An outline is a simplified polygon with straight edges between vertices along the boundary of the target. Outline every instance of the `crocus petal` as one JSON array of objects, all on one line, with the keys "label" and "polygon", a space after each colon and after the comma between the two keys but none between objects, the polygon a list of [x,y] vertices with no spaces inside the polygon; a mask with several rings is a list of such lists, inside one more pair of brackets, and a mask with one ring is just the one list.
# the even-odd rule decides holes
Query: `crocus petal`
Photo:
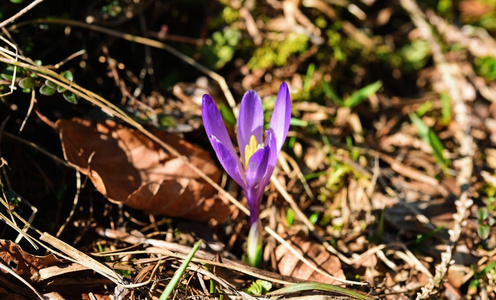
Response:
[{"label": "crocus petal", "polygon": [[246,184],[240,171],[240,165],[239,160],[236,154],[234,154],[229,150],[227,146],[222,143],[216,136],[210,136],[209,138],[216,154],[219,160],[223,167],[230,177],[234,180],[244,189],[246,188]]},{"label": "crocus petal", "polygon": [[270,149],[269,150],[267,165],[267,168],[262,180],[259,185],[263,188],[260,192],[263,197],[263,190],[268,183],[277,163],[278,155],[278,150],[276,146],[277,138],[270,127],[266,132],[266,138],[264,148]]},{"label": "crocus petal", "polygon": [[267,147],[262,147],[253,154],[249,160],[246,170],[246,182],[248,188],[257,188],[257,186],[263,178],[266,172],[268,164],[268,161],[270,153],[270,149]]},{"label": "crocus petal", "polygon": [[226,128],[219,110],[216,105],[213,99],[210,95],[206,94],[202,98],[202,117],[204,126],[208,137],[214,136],[230,151],[233,156],[237,156],[237,152],[235,150]]},{"label": "crocus petal", "polygon": [[237,121],[237,134],[238,144],[241,154],[241,161],[245,162],[245,146],[249,144],[252,135],[255,136],[258,143],[262,143],[263,139],[263,113],[262,102],[256,91],[250,90],[244,94],[241,102],[239,114]]},{"label": "crocus petal", "polygon": [[289,128],[290,124],[291,112],[291,103],[290,99],[289,90],[287,84],[283,82],[280,87],[277,97],[274,109],[269,126],[273,131],[277,140],[277,154],[280,151],[286,138]]}]

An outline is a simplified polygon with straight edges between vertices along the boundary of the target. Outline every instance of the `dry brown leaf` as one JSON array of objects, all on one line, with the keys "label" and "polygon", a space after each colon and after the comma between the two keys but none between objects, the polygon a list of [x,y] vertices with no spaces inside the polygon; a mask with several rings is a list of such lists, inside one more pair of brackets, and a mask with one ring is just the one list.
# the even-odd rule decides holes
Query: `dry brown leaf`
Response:
[{"label": "dry brown leaf", "polygon": [[[44,299],[84,299],[84,293],[88,293],[88,287],[97,297],[97,299],[111,299],[102,293],[106,293],[104,285],[112,282],[105,278],[84,277],[68,274],[86,269],[74,269],[67,272],[60,272],[56,275],[47,278],[46,271],[55,268],[63,269],[67,267],[67,263],[52,254],[44,256],[39,256],[33,255],[24,251],[16,244],[7,240],[0,240],[0,262],[25,280],[30,285],[31,285],[40,293],[46,292]],[[0,299],[38,299],[30,288],[24,283],[8,275],[5,275],[6,271],[0,271]],[[61,287],[56,292],[51,289],[55,286]],[[67,277],[59,276],[61,275],[68,275]],[[64,294],[64,298],[58,294]],[[90,274],[95,272],[91,270]]]},{"label": "dry brown leaf", "polygon": [[[89,177],[99,192],[115,203],[122,203],[131,207],[150,213],[178,217],[183,217],[200,221],[206,221],[213,219],[222,223],[230,214],[230,205],[218,198],[215,189],[207,183],[182,160],[170,154],[139,131],[127,128],[110,121],[101,123],[78,119],[71,120],[59,120],[57,123],[65,159],[71,164],[78,167],[80,171]],[[174,148],[189,159],[190,163],[197,167],[216,182],[220,180],[221,173],[207,152],[181,139],[177,135],[159,131],[154,133],[159,138]]]},{"label": "dry brown leaf", "polygon": [[[337,278],[342,279],[346,279],[339,260],[337,257],[327,252],[323,246],[319,244],[306,241],[299,235],[292,235],[290,239],[286,239],[290,245],[294,247],[296,251],[305,256],[309,261],[313,262],[315,266]],[[328,277],[315,271],[301,261],[283,245],[279,245],[275,250],[278,269],[281,275],[294,277],[300,279],[325,283],[330,284],[338,284],[338,281],[334,281]]]},{"label": "dry brown leaf", "polygon": [[52,266],[60,262],[61,261],[52,254],[44,256],[36,256],[25,252],[16,244],[7,240],[0,240],[0,260],[4,265],[8,266],[16,273],[28,282],[35,282],[40,280],[39,271],[44,268]]}]

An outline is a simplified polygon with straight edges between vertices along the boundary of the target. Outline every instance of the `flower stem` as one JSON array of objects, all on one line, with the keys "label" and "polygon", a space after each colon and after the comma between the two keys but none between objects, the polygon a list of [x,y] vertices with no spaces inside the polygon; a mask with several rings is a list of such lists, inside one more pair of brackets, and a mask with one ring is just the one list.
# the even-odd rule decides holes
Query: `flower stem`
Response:
[{"label": "flower stem", "polygon": [[252,224],[249,233],[247,241],[247,252],[246,263],[254,267],[258,267],[262,260],[262,228],[260,220],[258,220]]}]

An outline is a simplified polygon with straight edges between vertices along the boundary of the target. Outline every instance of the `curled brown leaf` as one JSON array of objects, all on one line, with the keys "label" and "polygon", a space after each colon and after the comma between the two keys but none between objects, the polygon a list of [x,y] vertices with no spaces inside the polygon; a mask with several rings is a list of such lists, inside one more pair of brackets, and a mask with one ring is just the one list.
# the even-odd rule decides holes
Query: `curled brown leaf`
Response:
[{"label": "curled brown leaf", "polygon": [[[78,119],[60,120],[57,123],[65,159],[90,178],[97,190],[114,203],[120,203],[150,213],[175,217],[183,217],[200,221],[215,220],[222,223],[230,214],[230,205],[218,198],[215,188],[207,183],[180,158],[172,155],[140,132],[117,124],[111,121],[95,122]],[[175,134],[157,131],[155,135],[188,158],[189,162],[198,168],[216,182],[220,181],[221,173],[208,153],[202,149],[185,141]]]}]

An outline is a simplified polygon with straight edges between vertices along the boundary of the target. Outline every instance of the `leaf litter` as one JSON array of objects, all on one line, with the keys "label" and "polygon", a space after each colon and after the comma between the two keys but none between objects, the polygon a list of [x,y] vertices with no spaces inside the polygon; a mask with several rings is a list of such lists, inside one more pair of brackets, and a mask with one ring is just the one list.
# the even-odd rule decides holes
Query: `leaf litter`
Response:
[{"label": "leaf litter", "polygon": [[[121,52],[124,46],[113,38],[131,38],[119,32],[141,30],[121,25],[134,18],[143,18],[137,7],[156,17],[164,11],[187,10],[176,2],[162,4],[169,9],[150,11],[146,4],[115,1],[101,8],[102,14],[88,14],[99,21],[94,25],[53,19],[45,25],[54,30],[56,22],[67,25],[66,38],[79,39],[77,34],[98,33],[109,45],[104,49],[97,46],[81,58],[76,55],[64,62],[72,70],[72,80],[67,82],[65,69],[56,70],[35,64],[21,52],[2,51],[0,60],[4,65],[2,115],[2,219],[6,224],[1,254],[2,282],[1,294],[16,299],[47,297],[55,299],[157,299],[196,241],[202,239],[202,249],[198,251],[173,292],[173,298],[294,298],[323,297],[410,299],[494,299],[494,263],[495,231],[492,220],[496,212],[494,168],[495,119],[494,94],[494,28],[486,27],[495,16],[481,14],[489,4],[473,0],[456,4],[463,27],[452,25],[449,11],[441,6],[419,8],[414,1],[403,0],[386,8],[369,1],[345,5],[320,1],[267,1],[264,5],[223,1],[211,31],[205,28],[197,45],[206,41],[226,55],[221,58],[198,50],[193,61],[167,44],[171,41],[181,41],[181,36],[169,35],[167,24],[151,36],[166,37],[165,43],[138,39],[148,63],[154,58],[154,65],[141,73]],[[218,167],[199,125],[198,89],[228,102],[220,108],[226,121],[237,109],[229,90],[241,96],[248,89],[256,89],[268,107],[281,82],[290,84],[293,102],[291,128],[260,215],[267,228],[265,262],[259,270],[242,263],[249,219],[225,197],[230,196],[245,201]],[[164,49],[207,75],[214,81],[200,84],[195,75],[187,79],[172,79],[161,70],[181,69],[168,57],[150,52],[150,47]],[[69,92],[115,116],[103,118],[81,102],[34,93],[48,79],[56,90]],[[61,157],[87,177],[78,200],[70,182],[72,171],[59,161]],[[320,273],[368,285],[335,289],[306,281],[341,284]],[[5,37],[24,42],[25,24],[15,21]],[[167,143],[227,193],[222,193],[192,169],[182,158],[163,147]],[[153,77],[173,81],[172,93],[160,92]],[[244,290],[259,281],[266,288],[253,290],[270,295],[248,295]],[[12,88],[19,81],[19,88],[31,89],[28,100]],[[119,107],[99,99],[94,92],[109,99],[121,97]],[[72,216],[60,236],[53,236],[67,215]],[[54,130],[41,126],[39,119],[56,120]],[[39,214],[28,222],[28,205],[35,205]],[[62,61],[48,49],[48,60]],[[80,87],[78,83],[93,87],[93,93]],[[45,250],[34,250],[28,239]],[[171,28],[181,28],[171,16]],[[391,24],[402,20],[404,27]],[[19,234],[18,244],[10,242]],[[29,116],[32,107],[38,116]],[[196,36],[183,30],[183,36]],[[230,30],[220,30],[219,23]]]}]

